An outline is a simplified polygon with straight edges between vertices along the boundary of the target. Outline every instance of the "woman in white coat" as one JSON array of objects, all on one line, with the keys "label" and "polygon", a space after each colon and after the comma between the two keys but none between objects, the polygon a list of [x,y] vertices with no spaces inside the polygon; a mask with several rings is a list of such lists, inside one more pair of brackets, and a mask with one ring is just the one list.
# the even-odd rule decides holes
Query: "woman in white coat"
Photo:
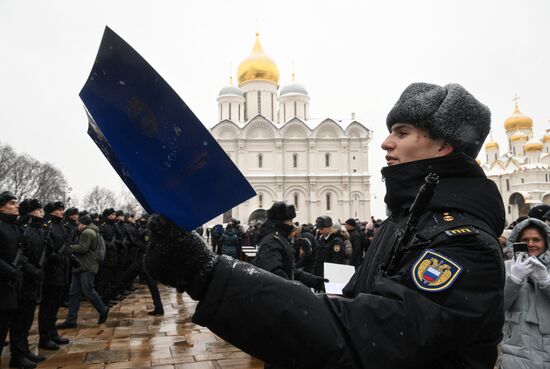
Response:
[{"label": "woman in white coat", "polygon": [[550,237],[550,226],[535,218],[529,218],[516,225],[507,241],[508,248],[515,242],[525,242],[528,246],[528,253],[518,253],[514,259],[505,261],[506,271],[506,278],[504,292],[505,323],[503,331],[502,354],[502,369],[546,369],[550,368],[550,252],[548,248]]}]

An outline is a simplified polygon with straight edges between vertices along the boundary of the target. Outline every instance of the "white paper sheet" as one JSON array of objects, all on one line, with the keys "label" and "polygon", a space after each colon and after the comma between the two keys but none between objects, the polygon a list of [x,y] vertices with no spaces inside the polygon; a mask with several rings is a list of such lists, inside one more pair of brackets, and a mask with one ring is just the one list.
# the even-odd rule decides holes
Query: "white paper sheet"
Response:
[{"label": "white paper sheet", "polygon": [[355,266],[330,263],[324,263],[324,277],[330,281],[325,284],[325,289],[327,294],[333,294],[340,295],[342,294],[342,290],[349,281],[355,272]]}]

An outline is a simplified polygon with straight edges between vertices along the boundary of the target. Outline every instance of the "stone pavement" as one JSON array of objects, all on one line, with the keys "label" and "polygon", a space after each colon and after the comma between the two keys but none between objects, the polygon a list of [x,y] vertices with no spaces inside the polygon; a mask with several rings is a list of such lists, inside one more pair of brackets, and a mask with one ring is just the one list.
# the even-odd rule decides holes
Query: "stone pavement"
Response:
[{"label": "stone pavement", "polygon": [[[159,285],[166,315],[159,317],[149,317],[146,312],[153,309],[152,301],[146,286],[137,285],[139,289],[111,309],[107,323],[97,326],[98,315],[88,302],[82,302],[77,328],[59,331],[62,335],[70,339],[71,343],[62,347],[60,351],[39,351],[48,358],[43,362],[38,364],[37,369],[58,369],[122,369],[126,368],[185,369],[220,369],[239,368],[250,369],[263,368],[263,363],[222,340],[207,329],[192,323],[190,319],[197,304],[185,294],[178,294],[174,289]],[[35,319],[29,338],[32,351],[37,351],[37,324]],[[5,346],[2,356],[1,368],[8,368],[9,356],[9,349]],[[62,322],[67,312],[67,308],[62,308],[58,317],[58,322]]]}]

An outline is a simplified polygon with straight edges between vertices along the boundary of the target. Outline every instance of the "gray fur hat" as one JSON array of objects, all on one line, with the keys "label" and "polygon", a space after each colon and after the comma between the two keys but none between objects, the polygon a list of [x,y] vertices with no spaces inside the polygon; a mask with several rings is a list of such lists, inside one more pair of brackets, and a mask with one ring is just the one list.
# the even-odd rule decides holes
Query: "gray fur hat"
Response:
[{"label": "gray fur hat", "polygon": [[387,126],[389,130],[396,123],[407,123],[426,128],[433,138],[442,138],[457,150],[463,152],[471,157],[475,158],[479,152],[484,141],[490,130],[491,114],[489,108],[480,102],[459,84],[448,84],[442,87],[437,85],[425,83],[413,83],[404,90],[399,99],[387,116]]}]

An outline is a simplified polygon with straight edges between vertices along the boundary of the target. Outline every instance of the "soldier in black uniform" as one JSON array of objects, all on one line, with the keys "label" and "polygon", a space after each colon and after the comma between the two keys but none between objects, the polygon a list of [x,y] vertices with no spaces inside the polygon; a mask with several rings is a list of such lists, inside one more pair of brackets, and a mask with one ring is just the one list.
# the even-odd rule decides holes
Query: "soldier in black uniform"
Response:
[{"label": "soldier in black uniform", "polygon": [[[12,341],[14,338],[14,329],[16,333],[15,338],[18,338],[17,333],[21,332],[21,322],[18,318],[19,299],[21,294],[22,274],[22,270],[25,259],[22,248],[20,234],[16,223],[19,213],[19,205],[15,196],[10,191],[0,192],[0,345],[0,354],[5,344],[6,336],[9,328]],[[11,353],[10,362],[10,367],[29,369],[35,368],[36,364],[25,356],[25,354],[16,351]]]},{"label": "soldier in black uniform", "polygon": [[144,271],[143,264],[143,259],[149,246],[150,236],[150,232],[147,226],[148,216],[141,216],[134,243],[135,253],[134,261],[125,272],[122,279],[124,285],[132,284],[136,277],[142,273],[143,273],[154,304],[154,310],[148,312],[149,315],[155,315],[157,316],[164,315],[164,310],[157,284],[157,282]]},{"label": "soldier in black uniform", "polygon": [[13,357],[24,356],[34,362],[40,362],[46,359],[44,356],[32,353],[29,348],[28,335],[33,322],[36,304],[40,298],[41,290],[41,286],[44,275],[42,268],[45,260],[46,253],[45,232],[46,234],[45,225],[43,219],[44,214],[41,203],[36,199],[25,199],[20,204],[19,212],[21,217],[18,220],[19,231],[22,239],[26,261],[23,271],[23,279],[19,304],[18,312],[15,317],[13,326],[10,327],[10,349]]},{"label": "soldier in black uniform", "polygon": [[[382,145],[388,165],[382,170],[387,190],[385,201],[391,214],[374,237],[363,263],[344,290],[344,297],[333,298],[323,294],[316,296],[307,288],[235,260],[212,254],[200,238],[179,228],[162,216],[153,216],[150,221],[152,240],[145,266],[154,277],[166,284],[175,286],[200,302],[193,317],[194,322],[206,326],[222,338],[258,358],[289,368],[473,368],[493,369],[497,356],[497,346],[502,337],[504,269],[502,252],[496,237],[501,234],[504,224],[504,208],[497,188],[474,160],[490,129],[490,110],[459,85],[450,84],[443,87],[424,83],[414,83],[405,90],[386,119],[390,133]],[[419,188],[429,173],[438,173],[440,181],[417,226],[418,231],[404,249],[393,247],[401,235],[409,218],[409,210]],[[380,269],[389,260],[388,268]]]},{"label": "soldier in black uniform", "polygon": [[322,289],[324,285],[324,279],[306,272],[301,269],[295,269],[294,249],[289,240],[290,234],[297,229],[292,225],[292,220],[296,215],[294,205],[288,205],[284,202],[280,201],[274,203],[271,208],[267,210],[267,221],[262,224],[259,235],[260,240],[259,245],[258,252],[253,262],[256,266],[288,280],[296,280],[311,288],[318,290]]},{"label": "soldier in black uniform", "polygon": [[117,235],[115,224],[115,210],[112,208],[107,208],[102,213],[103,222],[99,227],[101,236],[103,237],[106,247],[106,254],[104,259],[100,264],[98,273],[96,277],[96,289],[105,304],[109,306],[114,303],[114,297],[113,278],[115,270],[117,266]]},{"label": "soldier in black uniform", "polygon": [[39,347],[48,350],[55,350],[59,349],[59,345],[68,344],[69,340],[67,338],[60,336],[55,325],[58,311],[63,299],[67,285],[67,276],[70,266],[69,257],[70,251],[68,245],[70,241],[69,236],[63,224],[64,202],[57,201],[46,204],[44,208],[45,214],[45,220],[48,226],[46,242],[48,243],[49,252],[44,267],[43,295],[39,311],[39,332],[40,336]]}]

